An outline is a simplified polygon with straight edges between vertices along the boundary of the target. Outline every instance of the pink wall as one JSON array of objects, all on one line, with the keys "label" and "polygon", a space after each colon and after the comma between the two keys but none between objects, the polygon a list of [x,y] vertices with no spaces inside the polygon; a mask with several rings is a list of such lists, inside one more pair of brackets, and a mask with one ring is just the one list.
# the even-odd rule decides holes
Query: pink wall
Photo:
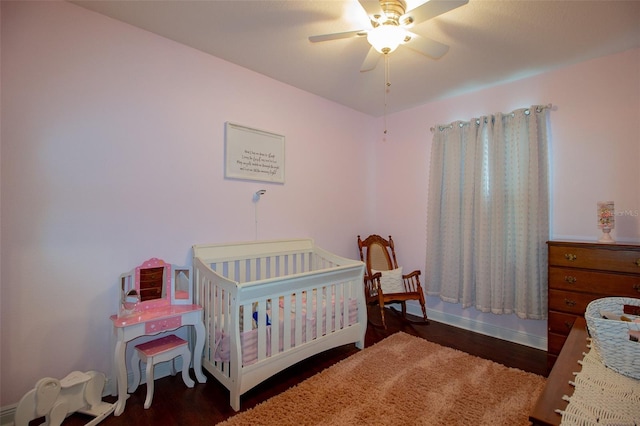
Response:
[{"label": "pink wall", "polygon": [[[429,155],[432,136],[429,127],[497,112],[506,112],[535,104],[553,104],[558,108],[550,113],[552,137],[550,152],[551,160],[552,238],[596,240],[599,234],[596,224],[596,202],[603,200],[614,200],[616,209],[621,215],[616,217],[616,227],[612,234],[617,241],[640,242],[640,48],[471,93],[431,103],[388,117],[388,135],[386,141],[376,140],[376,162],[379,172],[375,223],[383,235],[391,234],[399,247],[404,249],[401,254],[407,268],[424,270],[426,255],[426,208]],[[472,309],[462,310],[456,305],[443,303],[437,298],[428,298],[430,317],[468,328],[532,345],[545,347],[546,321],[523,321],[514,316],[483,314]]]},{"label": "pink wall", "polygon": [[[43,376],[62,377],[73,370],[111,371],[109,315],[115,312],[117,275],[154,255],[173,263],[190,264],[190,246],[197,243],[251,240],[255,237],[253,193],[261,187],[268,190],[259,203],[259,239],[313,236],[321,247],[356,258],[355,234],[377,233],[395,236],[405,269],[424,268],[428,159],[432,125],[550,101],[559,108],[551,114],[553,130],[553,235],[595,238],[595,201],[612,198],[621,209],[640,209],[640,79],[640,49],[466,95],[424,105],[389,117],[387,141],[381,141],[382,119],[369,117],[189,48],[64,2],[2,2],[2,83],[1,208],[2,226],[0,407],[14,403]],[[230,121],[286,135],[286,183],[281,185],[223,179],[223,122]],[[429,299],[431,317],[536,345],[545,336],[546,322],[485,315]],[[619,217],[614,238],[640,241],[638,217]]]},{"label": "pink wall", "polygon": [[[176,264],[190,264],[192,244],[255,239],[255,213],[252,196],[257,189],[267,189],[259,204],[259,239],[311,237],[322,247],[349,257],[357,257],[356,234],[366,224],[367,208],[366,184],[368,129],[372,118],[176,43],[64,2],[2,2],[2,282],[1,407],[15,402],[43,376],[62,377],[74,370],[111,372],[109,315],[116,312],[118,275],[154,256]],[[223,179],[224,121],[233,122],[286,135],[285,185]]]}]

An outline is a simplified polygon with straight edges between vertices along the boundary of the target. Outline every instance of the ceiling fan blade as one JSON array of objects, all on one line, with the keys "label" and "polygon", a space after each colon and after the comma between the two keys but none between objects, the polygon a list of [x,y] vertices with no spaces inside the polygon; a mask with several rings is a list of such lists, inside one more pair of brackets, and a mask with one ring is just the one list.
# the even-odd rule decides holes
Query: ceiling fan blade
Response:
[{"label": "ceiling fan blade", "polygon": [[328,34],[322,35],[310,36],[309,39],[310,42],[320,42],[332,40],[342,39],[356,37],[366,36],[367,33],[366,30],[355,30],[353,31],[349,31],[345,32]]},{"label": "ceiling fan blade", "polygon": [[361,5],[371,20],[376,20],[378,19],[374,19],[375,15],[379,17],[383,16],[383,11],[380,4],[379,0],[358,0]]},{"label": "ceiling fan blade", "polygon": [[426,38],[410,32],[406,32],[410,39],[410,40],[404,43],[404,46],[433,59],[438,59],[445,55],[449,51],[449,46],[434,40]]},{"label": "ceiling fan blade", "polygon": [[430,0],[425,3],[405,13],[398,21],[403,25],[414,25],[436,17],[464,5],[468,3],[469,0]]},{"label": "ceiling fan blade", "polygon": [[360,72],[365,72],[373,70],[376,67],[381,55],[375,48],[371,47],[367,55],[364,60],[360,70]]}]

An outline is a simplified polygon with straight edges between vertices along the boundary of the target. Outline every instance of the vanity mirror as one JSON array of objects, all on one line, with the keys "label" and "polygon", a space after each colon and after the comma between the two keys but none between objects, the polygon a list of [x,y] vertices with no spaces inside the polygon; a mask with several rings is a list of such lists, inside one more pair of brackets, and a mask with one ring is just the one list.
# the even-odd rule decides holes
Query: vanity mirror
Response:
[{"label": "vanity mirror", "polygon": [[193,302],[192,290],[191,267],[178,267],[174,265],[173,268],[173,273],[172,300],[172,304],[192,304]]},{"label": "vanity mirror", "polygon": [[121,303],[120,316],[124,316],[129,315],[134,312],[137,306],[140,301],[139,295],[135,289],[132,289],[126,292],[122,291]]},{"label": "vanity mirror", "polygon": [[120,277],[120,290],[118,317],[125,317],[135,312],[140,301],[140,297],[137,290],[134,287],[133,274],[122,274]]},{"label": "vanity mirror", "polygon": [[157,258],[151,258],[135,268],[131,271],[120,276],[120,303],[119,316],[125,316],[137,311],[138,312],[148,309],[171,305],[188,305],[193,303],[191,267],[185,266],[175,266]]},{"label": "vanity mirror", "polygon": [[135,308],[138,302],[139,304],[140,300],[140,297],[135,289],[130,289],[125,295],[123,301],[123,305],[125,309],[131,310]]}]

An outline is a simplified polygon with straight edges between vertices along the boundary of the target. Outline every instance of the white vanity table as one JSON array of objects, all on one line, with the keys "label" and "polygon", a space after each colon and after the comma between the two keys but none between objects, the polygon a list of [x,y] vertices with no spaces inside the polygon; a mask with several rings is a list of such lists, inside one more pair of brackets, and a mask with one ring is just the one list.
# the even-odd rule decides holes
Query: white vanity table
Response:
[{"label": "white vanity table", "polygon": [[[202,371],[202,352],[204,347],[205,331],[202,318],[203,314],[202,307],[192,303],[192,285],[189,267],[177,267],[155,258],[147,261],[127,274],[123,274],[120,279],[121,295],[121,304],[119,313],[110,317],[113,324],[115,337],[114,360],[115,383],[118,397],[113,415],[119,416],[124,410],[128,396],[127,389],[127,366],[126,351],[127,343],[141,336],[150,336],[188,326],[193,327],[195,338],[192,351],[193,357],[192,363],[198,383],[206,383],[206,377]],[[157,296],[143,296],[153,293]]]}]

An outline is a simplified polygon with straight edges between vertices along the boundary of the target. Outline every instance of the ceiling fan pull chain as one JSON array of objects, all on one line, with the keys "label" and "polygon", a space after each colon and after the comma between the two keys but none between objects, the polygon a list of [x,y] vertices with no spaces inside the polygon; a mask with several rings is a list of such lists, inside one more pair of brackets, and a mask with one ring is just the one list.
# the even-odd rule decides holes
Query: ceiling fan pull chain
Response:
[{"label": "ceiling fan pull chain", "polygon": [[384,53],[384,71],[385,75],[384,92],[384,134],[387,135],[387,98],[390,86],[391,86],[389,75],[389,55]]}]

